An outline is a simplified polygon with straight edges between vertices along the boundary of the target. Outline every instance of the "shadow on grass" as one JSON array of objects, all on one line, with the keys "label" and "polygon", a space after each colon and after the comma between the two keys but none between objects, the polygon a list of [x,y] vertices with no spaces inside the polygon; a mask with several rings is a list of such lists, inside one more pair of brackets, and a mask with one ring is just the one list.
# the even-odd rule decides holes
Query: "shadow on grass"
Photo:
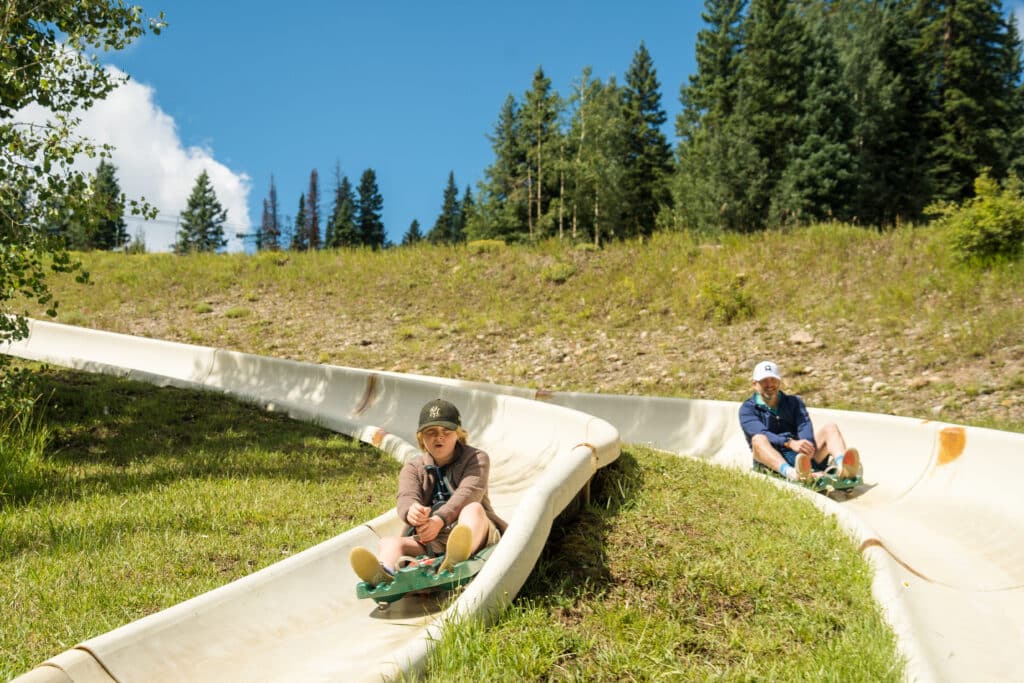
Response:
[{"label": "shadow on grass", "polygon": [[51,433],[47,456],[30,472],[25,473],[0,501],[3,506],[19,505],[43,496],[48,500],[74,499],[98,491],[113,493],[141,491],[184,478],[245,478],[260,477],[312,481],[357,475],[370,478],[380,474],[392,474],[397,464],[374,449],[348,437],[214,393],[151,386],[143,383],[68,370],[43,367],[36,373],[34,393],[42,398],[43,422]]},{"label": "shadow on grass", "polygon": [[591,483],[590,502],[581,509],[564,513],[556,520],[538,563],[520,593],[520,597],[540,601],[558,600],[556,596],[582,598],[594,596],[604,590],[612,578],[607,562],[607,535],[620,511],[632,501],[637,490],[643,487],[643,470],[633,455],[624,449],[616,461],[597,471]]}]

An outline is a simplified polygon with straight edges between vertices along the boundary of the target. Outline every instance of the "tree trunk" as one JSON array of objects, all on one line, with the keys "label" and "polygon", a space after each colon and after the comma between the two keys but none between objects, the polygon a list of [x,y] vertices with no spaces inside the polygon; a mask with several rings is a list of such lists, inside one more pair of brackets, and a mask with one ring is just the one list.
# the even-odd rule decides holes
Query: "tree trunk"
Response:
[{"label": "tree trunk", "polygon": [[527,170],[528,175],[527,180],[527,199],[528,221],[528,232],[532,242],[534,235],[532,213],[533,209],[532,204],[532,170],[528,165]]},{"label": "tree trunk", "polygon": [[541,129],[538,125],[537,165],[538,170],[537,177],[537,191],[536,195],[537,203],[537,223],[539,228],[541,216],[542,216],[542,156]]},{"label": "tree trunk", "polygon": [[563,163],[559,170],[559,217],[558,221],[559,227],[559,240],[564,239],[564,152],[564,144],[561,146],[560,159]]},{"label": "tree trunk", "polygon": [[573,207],[572,228],[572,235],[574,242],[577,237],[577,228],[578,224],[577,213],[577,206],[576,201],[580,193],[580,178],[582,166],[582,154],[585,141],[586,131],[586,80],[584,80],[581,90],[580,119],[580,136],[576,159],[574,179],[575,187]]}]

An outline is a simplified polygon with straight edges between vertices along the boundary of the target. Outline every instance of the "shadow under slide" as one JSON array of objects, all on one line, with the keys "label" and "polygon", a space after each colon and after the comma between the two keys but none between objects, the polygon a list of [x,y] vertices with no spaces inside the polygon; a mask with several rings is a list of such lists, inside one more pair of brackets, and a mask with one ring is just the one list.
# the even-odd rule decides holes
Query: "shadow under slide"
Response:
[{"label": "shadow under slide", "polygon": [[[356,435],[403,459],[416,451],[408,444],[419,406],[440,394],[462,406],[475,441],[492,455],[492,495],[499,512],[511,520],[509,531],[483,569],[448,612],[396,618],[406,636],[392,640],[369,629],[376,625],[371,606],[352,604],[354,578],[345,559],[352,544],[371,544],[397,522],[393,512],[242,580],[91,640],[49,662],[59,668],[61,656],[83,658],[83,667],[119,659],[138,661],[139,678],[111,669],[117,680],[162,680],[170,659],[205,657],[196,681],[258,671],[264,680],[377,678],[422,664],[428,642],[448,620],[487,609],[514,596],[535,564],[553,520],[596,470],[617,457],[619,439],[713,462],[753,477],[750,454],[738,425],[738,402],[545,391],[450,379],[295,363],[34,321],[31,338],[10,348],[10,354],[93,370],[126,373],[153,381],[220,389]],[[865,470],[863,487],[828,497],[794,486],[854,536],[874,571],[873,594],[895,632],[906,661],[909,681],[1024,681],[1024,521],[1024,434],[871,413],[810,409],[814,424],[839,423],[849,444],[859,447]],[[206,639],[184,637],[193,628],[207,634],[240,629],[225,646],[234,652],[205,654]],[[362,646],[352,648],[367,667],[356,671],[337,648],[357,633]],[[525,428],[538,446],[536,452],[510,451]],[[247,626],[251,614],[274,620],[272,626]],[[36,680],[112,680],[69,676]],[[302,582],[316,586],[311,596]],[[294,616],[282,620],[279,608]]]}]

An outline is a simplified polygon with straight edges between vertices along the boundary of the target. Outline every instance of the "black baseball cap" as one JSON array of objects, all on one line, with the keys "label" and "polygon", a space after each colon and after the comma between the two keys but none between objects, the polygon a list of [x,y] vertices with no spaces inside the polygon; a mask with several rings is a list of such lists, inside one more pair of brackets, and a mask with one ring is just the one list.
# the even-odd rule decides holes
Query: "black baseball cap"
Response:
[{"label": "black baseball cap", "polygon": [[442,399],[434,399],[423,406],[420,413],[417,433],[431,426],[440,426],[452,430],[458,429],[461,425],[460,413],[454,404]]}]

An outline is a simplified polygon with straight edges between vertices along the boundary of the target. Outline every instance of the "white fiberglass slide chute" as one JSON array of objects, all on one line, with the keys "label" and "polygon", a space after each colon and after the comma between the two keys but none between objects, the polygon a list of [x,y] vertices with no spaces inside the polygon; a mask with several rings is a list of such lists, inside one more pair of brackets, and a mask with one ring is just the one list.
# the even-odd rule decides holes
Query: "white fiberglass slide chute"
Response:
[{"label": "white fiberglass slide chute", "polygon": [[510,526],[482,569],[445,610],[431,597],[408,597],[380,611],[371,600],[356,600],[356,578],[348,563],[349,550],[358,545],[376,547],[378,537],[401,534],[401,525],[393,510],[312,548],[227,585],[84,642],[56,656],[16,680],[20,682],[129,683],[133,681],[376,681],[422,665],[427,649],[447,622],[510,602],[529,575],[547,539],[553,520],[586,486],[595,471],[619,456],[619,435],[607,422],[571,409],[423,379],[267,358],[33,321],[29,338],[6,349],[12,355],[97,372],[104,372],[167,385],[218,390],[360,438],[404,460],[415,455],[414,432],[421,406],[439,396],[457,404],[473,442],[491,455],[490,498]]},{"label": "white fiberglass slide chute", "polygon": [[[739,428],[736,402],[551,392],[439,378],[301,364],[44,323],[33,323],[31,338],[9,350],[14,355],[92,370],[124,372],[150,381],[216,388],[286,409],[295,416],[358,435],[401,457],[408,444],[384,429],[409,439],[416,412],[425,400],[440,395],[465,404],[475,438],[495,459],[491,483],[497,508],[514,523],[490,560],[452,610],[485,608],[514,594],[532,568],[553,516],[584,486],[591,472],[616,458],[618,439],[749,470],[750,454]],[[1024,481],[1024,435],[876,414],[811,409],[814,423],[839,422],[848,442],[862,451],[866,484],[839,502],[805,491],[821,509],[838,517],[875,568],[874,594],[894,628],[908,663],[908,679],[924,681],[1024,681],[1024,674],[1024,499],[1015,493]],[[376,666],[357,672],[342,668],[336,644],[347,641],[347,618],[341,596],[302,603],[302,590],[277,577],[310,570],[298,564],[318,565],[317,581],[330,586],[342,582],[351,594],[352,575],[343,558],[344,547],[372,542],[376,533],[390,533],[393,513],[244,579],[90,641],[50,661],[59,670],[61,657],[75,658],[83,672],[113,660],[120,650],[140,667],[129,676],[110,670],[120,681],[159,680],[157,662],[204,653],[203,642],[169,646],[177,630],[187,630],[193,604],[200,619],[229,621],[247,610],[267,610],[278,601],[323,614],[318,631],[281,630],[268,668],[258,651],[248,663],[244,653],[209,657],[209,661],[243,668],[196,672],[197,680],[244,677],[245,672],[259,670],[264,680],[305,678],[336,679],[380,676],[422,661],[427,643],[449,616],[412,619],[409,639],[361,653]],[[526,428],[544,452],[506,454],[502,442]],[[69,677],[31,679],[43,681],[108,681],[69,673]],[[369,624],[368,608],[362,608],[359,624]],[[247,634],[232,641],[245,648]],[[301,651],[302,659],[288,660],[293,651]]]}]

